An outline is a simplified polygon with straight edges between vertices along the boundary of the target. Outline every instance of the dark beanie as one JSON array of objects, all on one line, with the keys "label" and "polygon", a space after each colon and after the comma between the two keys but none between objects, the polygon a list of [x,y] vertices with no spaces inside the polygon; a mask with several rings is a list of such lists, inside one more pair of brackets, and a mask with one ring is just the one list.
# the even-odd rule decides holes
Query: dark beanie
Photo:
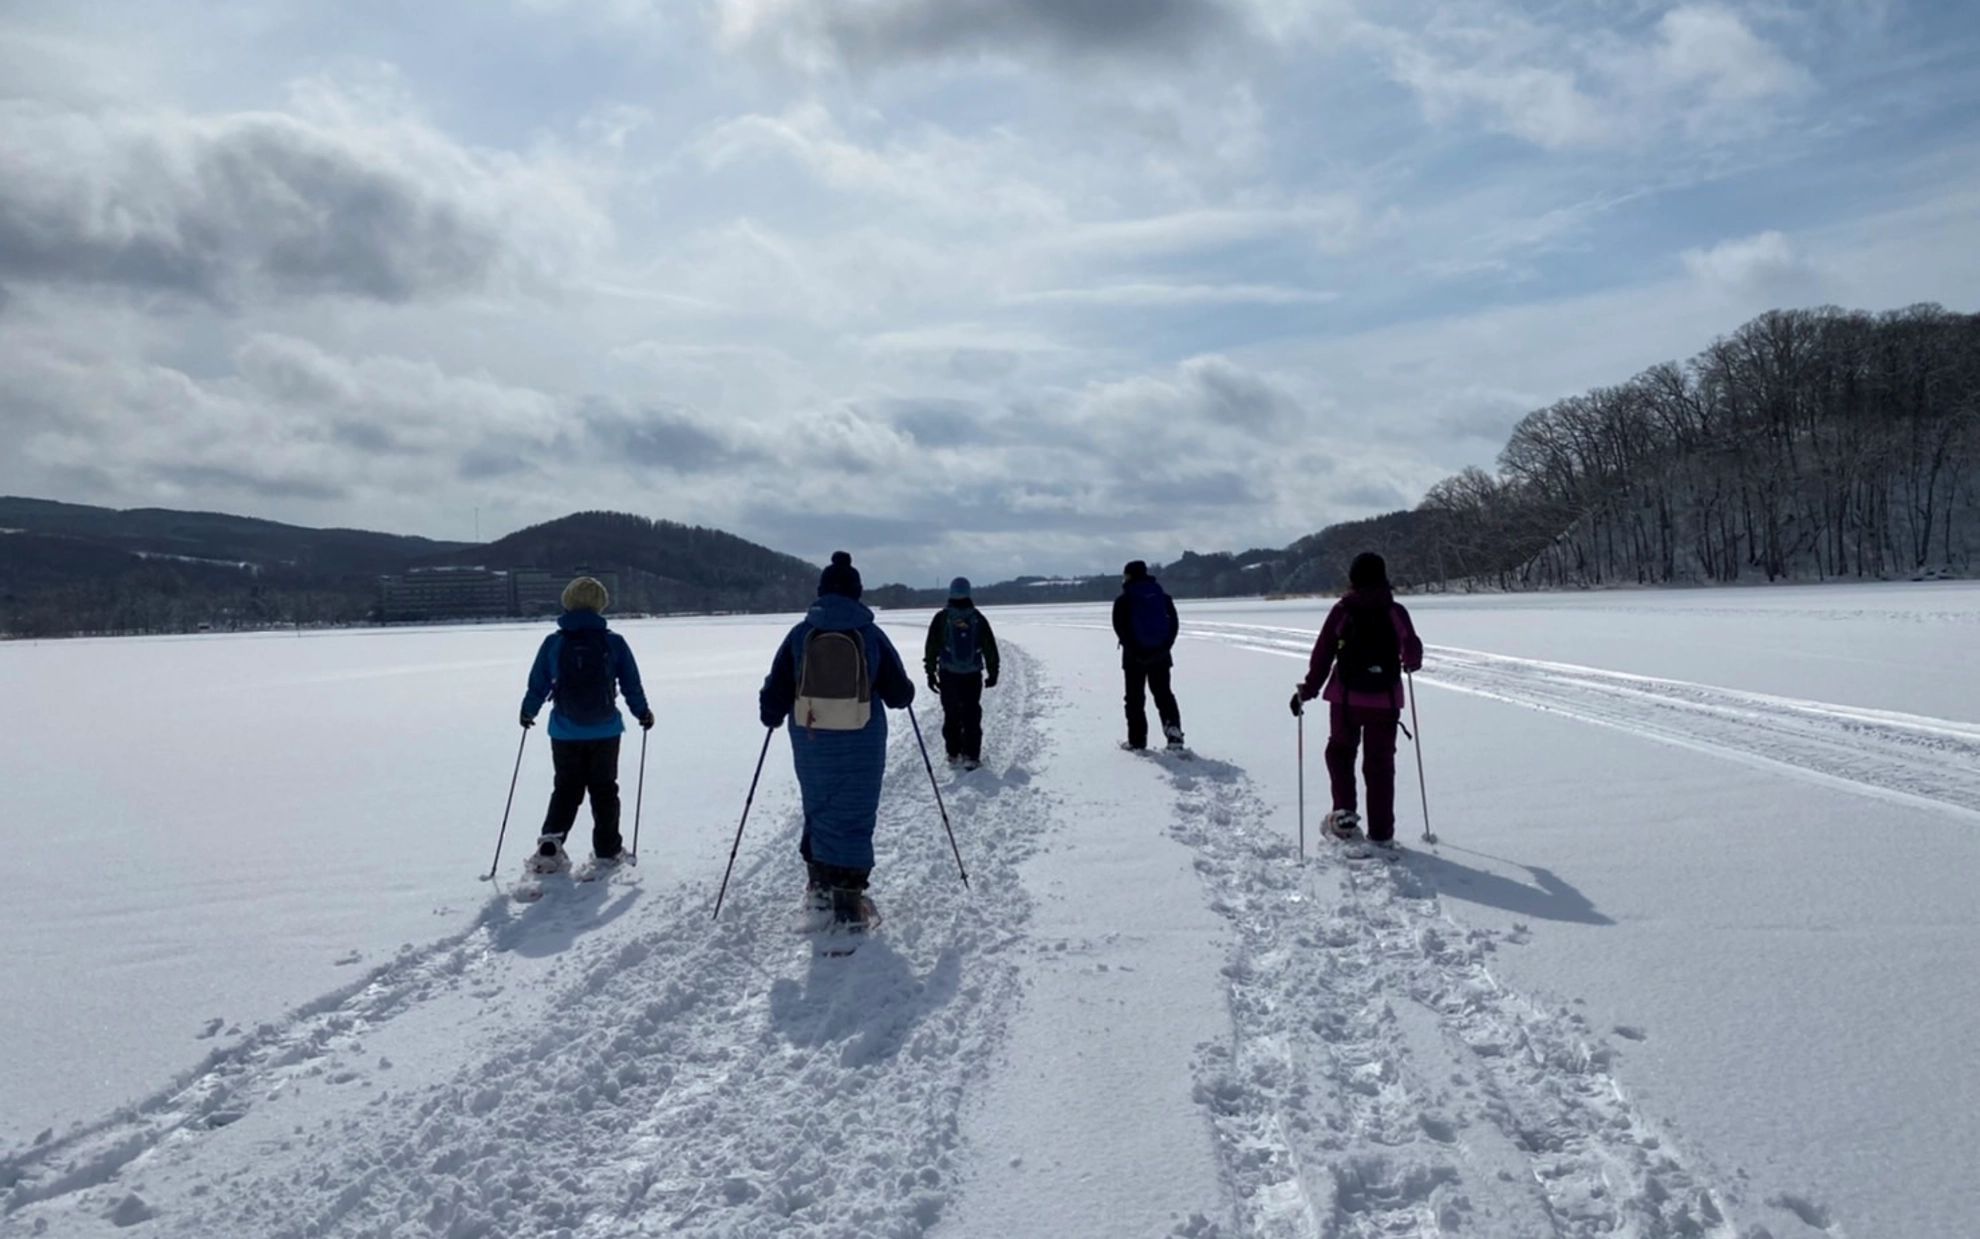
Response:
[{"label": "dark beanie", "polygon": [[850,554],[844,551],[836,551],[832,554],[830,564],[821,572],[818,588],[818,596],[838,595],[857,600],[862,594],[862,585],[860,574],[853,566]]},{"label": "dark beanie", "polygon": [[1124,568],[1124,575],[1130,579],[1138,579],[1147,576],[1148,570],[1145,561],[1137,559],[1128,562]]},{"label": "dark beanie", "polygon": [[1349,581],[1352,586],[1358,588],[1385,588],[1389,585],[1384,557],[1368,550],[1356,556],[1349,569]]}]

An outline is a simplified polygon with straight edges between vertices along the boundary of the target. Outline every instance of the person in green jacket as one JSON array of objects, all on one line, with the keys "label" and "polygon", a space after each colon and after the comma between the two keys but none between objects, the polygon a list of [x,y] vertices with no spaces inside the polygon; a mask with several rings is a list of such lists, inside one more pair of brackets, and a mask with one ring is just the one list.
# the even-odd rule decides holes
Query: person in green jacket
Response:
[{"label": "person in green jacket", "polygon": [[963,576],[951,581],[948,605],[931,619],[926,642],[924,662],[928,686],[939,694],[944,713],[943,734],[949,762],[974,771],[981,763],[982,731],[982,691],[997,685],[999,673],[999,652],[989,621],[971,600],[971,583]]}]

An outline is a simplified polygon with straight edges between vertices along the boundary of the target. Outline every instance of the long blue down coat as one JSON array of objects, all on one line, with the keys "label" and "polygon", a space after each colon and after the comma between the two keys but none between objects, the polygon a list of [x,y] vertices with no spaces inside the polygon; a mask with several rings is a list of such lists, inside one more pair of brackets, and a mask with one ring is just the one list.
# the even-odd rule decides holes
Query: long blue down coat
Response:
[{"label": "long blue down coat", "polygon": [[766,727],[779,727],[793,709],[806,640],[814,630],[856,632],[863,638],[876,703],[867,725],[859,731],[830,731],[791,727],[791,741],[805,818],[805,845],[811,860],[844,868],[870,870],[874,863],[873,838],[885,764],[888,728],[884,706],[905,709],[914,699],[915,688],[889,638],[875,625],[872,610],[853,599],[838,595],[821,596],[785,638],[759,693],[760,717]]}]

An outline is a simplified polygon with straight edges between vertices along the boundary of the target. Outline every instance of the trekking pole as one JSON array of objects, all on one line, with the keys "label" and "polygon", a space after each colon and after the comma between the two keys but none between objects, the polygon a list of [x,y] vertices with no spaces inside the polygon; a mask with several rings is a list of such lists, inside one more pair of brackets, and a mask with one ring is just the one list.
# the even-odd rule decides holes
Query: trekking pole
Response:
[{"label": "trekking pole", "polygon": [[712,919],[719,918],[719,914],[736,857],[743,831],[758,783],[771,738],[777,729],[766,727],[766,734],[739,823],[717,899]]},{"label": "trekking pole", "polygon": [[[1414,733],[1411,737],[1416,753],[1419,770],[1419,787],[1422,800],[1424,819],[1424,828],[1422,834],[1422,841],[1433,845],[1438,842],[1438,837],[1431,831],[1427,799],[1427,786],[1424,775],[1423,759],[1420,740]],[[1417,718],[1416,699],[1413,683],[1413,673],[1406,672],[1411,718],[1415,732],[1420,733],[1420,723]]]},{"label": "trekking pole", "polygon": [[482,881],[492,881],[497,870],[518,777],[523,751],[529,732],[528,728],[524,728],[519,743],[515,766],[498,837],[498,841],[490,871],[481,877]]},{"label": "trekking pole", "polygon": [[631,864],[637,865],[637,859],[639,832],[643,802],[643,786],[646,764],[648,729],[642,727],[641,752],[636,790],[635,827],[632,843],[628,858]]},{"label": "trekking pole", "polygon": [[1299,855],[1302,865],[1305,859],[1304,772],[1304,710],[1296,716],[1297,727],[1298,781],[1299,849]]},{"label": "trekking pole", "polygon": [[942,820],[949,839],[963,885],[968,888],[969,882],[932,767],[931,761],[911,703],[908,711],[924,761]]}]

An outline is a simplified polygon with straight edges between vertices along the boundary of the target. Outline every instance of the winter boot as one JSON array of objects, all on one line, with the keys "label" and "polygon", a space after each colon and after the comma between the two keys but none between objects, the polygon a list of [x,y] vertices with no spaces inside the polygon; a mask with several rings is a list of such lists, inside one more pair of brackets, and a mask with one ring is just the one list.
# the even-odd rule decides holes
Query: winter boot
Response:
[{"label": "winter boot", "polygon": [[1163,729],[1168,748],[1173,750],[1185,747],[1184,734],[1179,725],[1171,724],[1165,724]]},{"label": "winter boot", "polygon": [[830,890],[834,927],[843,933],[862,933],[868,928],[871,906],[863,891],[848,887],[835,887]]},{"label": "winter boot", "polygon": [[570,860],[564,848],[562,838],[553,834],[546,834],[539,837],[536,851],[527,862],[527,872],[536,875],[548,875],[566,872],[570,869]]}]

